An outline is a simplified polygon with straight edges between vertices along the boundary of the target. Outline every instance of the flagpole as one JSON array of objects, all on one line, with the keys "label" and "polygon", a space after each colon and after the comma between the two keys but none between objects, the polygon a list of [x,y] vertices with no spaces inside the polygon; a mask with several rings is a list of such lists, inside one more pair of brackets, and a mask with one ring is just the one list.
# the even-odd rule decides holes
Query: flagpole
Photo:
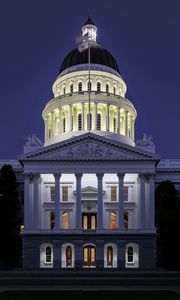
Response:
[{"label": "flagpole", "polygon": [[[88,40],[88,73],[89,77],[88,92],[88,129],[90,133],[90,128],[91,130],[90,125],[90,95],[91,91],[90,86],[90,44]],[[92,120],[91,121],[92,123]]]}]

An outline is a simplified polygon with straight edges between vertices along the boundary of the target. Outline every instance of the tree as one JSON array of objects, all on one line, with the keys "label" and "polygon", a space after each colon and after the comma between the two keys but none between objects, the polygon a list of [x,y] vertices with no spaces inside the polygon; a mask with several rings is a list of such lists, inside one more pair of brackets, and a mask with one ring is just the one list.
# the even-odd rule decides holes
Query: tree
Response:
[{"label": "tree", "polygon": [[20,230],[21,218],[20,211],[21,213],[20,202],[18,197],[16,177],[11,165],[5,165],[1,168],[0,175],[0,268],[7,269],[12,268],[18,266],[20,262],[21,248],[21,241]]},{"label": "tree", "polygon": [[180,202],[178,198],[177,192],[172,182],[168,180],[160,183],[157,187],[155,191],[156,220],[156,225],[158,234],[157,241],[157,257],[159,266],[164,267],[168,269],[180,269],[180,257],[179,252],[180,236],[179,231],[180,233]]}]

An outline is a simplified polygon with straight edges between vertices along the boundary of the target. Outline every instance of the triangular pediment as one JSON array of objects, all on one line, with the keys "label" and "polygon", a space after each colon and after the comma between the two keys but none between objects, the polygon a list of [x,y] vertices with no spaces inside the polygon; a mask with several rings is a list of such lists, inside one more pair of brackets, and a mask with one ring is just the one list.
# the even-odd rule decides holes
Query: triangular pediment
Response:
[{"label": "triangular pediment", "polygon": [[48,146],[44,147],[38,151],[39,150],[29,153],[25,154],[20,157],[20,161],[103,161],[107,161],[142,160],[158,160],[157,156],[151,153],[143,151],[135,147],[124,144],[119,142],[113,141],[107,138],[92,133],[88,133],[80,136],[71,138],[67,140]]}]

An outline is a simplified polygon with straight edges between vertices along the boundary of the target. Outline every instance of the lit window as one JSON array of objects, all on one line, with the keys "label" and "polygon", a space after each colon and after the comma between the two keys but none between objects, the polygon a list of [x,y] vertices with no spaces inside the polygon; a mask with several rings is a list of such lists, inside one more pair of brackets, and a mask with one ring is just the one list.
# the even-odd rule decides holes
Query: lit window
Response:
[{"label": "lit window", "polygon": [[101,130],[101,114],[97,114],[97,130]]},{"label": "lit window", "polygon": [[52,250],[50,246],[47,246],[45,249],[45,263],[52,263]]},{"label": "lit window", "polygon": [[62,200],[63,202],[67,202],[68,200],[68,187],[64,186],[62,188]]},{"label": "lit window", "polygon": [[78,87],[78,91],[81,92],[82,92],[82,82],[79,82]]},{"label": "lit window", "polygon": [[64,86],[63,90],[63,94],[66,94],[66,88]]},{"label": "lit window", "polygon": [[106,93],[109,93],[109,86],[110,85],[106,84]]},{"label": "lit window", "polygon": [[116,94],[116,88],[114,86],[113,91],[113,93]]},{"label": "lit window", "polygon": [[128,211],[125,211],[124,214],[124,227],[128,229]]},{"label": "lit window", "polygon": [[92,130],[92,114],[91,113],[89,114],[88,112],[87,117],[87,130]]},{"label": "lit window", "polygon": [[131,246],[130,245],[127,249],[127,262],[129,263],[133,263],[134,261],[134,248]]},{"label": "lit window", "polygon": [[64,212],[66,213],[63,213],[62,218],[62,229],[69,229],[69,216],[68,212]]},{"label": "lit window", "polygon": [[88,93],[90,91],[91,93],[92,86],[91,82],[88,81],[87,86]]},{"label": "lit window", "polygon": [[97,82],[97,92],[100,92],[101,90],[101,83],[99,82]]},{"label": "lit window", "polygon": [[53,229],[55,225],[55,213],[56,212],[52,211],[50,213],[50,228]]},{"label": "lit window", "polygon": [[51,201],[55,201],[55,187],[53,186],[50,187]]},{"label": "lit window", "polygon": [[72,267],[72,247],[71,246],[67,246],[66,249],[66,267],[69,267],[67,266]]},{"label": "lit window", "polygon": [[95,230],[96,228],[96,215],[95,213],[91,214],[93,213],[85,213],[84,215],[83,213],[82,220],[82,226],[84,230]]},{"label": "lit window", "polygon": [[113,119],[113,131],[116,132],[117,132],[117,122],[115,116]]},{"label": "lit window", "polygon": [[71,84],[70,87],[70,93],[73,93],[73,84]]},{"label": "lit window", "polygon": [[24,228],[24,224],[21,224],[20,227],[20,234],[23,234]]},{"label": "lit window", "polygon": [[91,246],[85,246],[83,249],[83,265],[87,267],[95,267],[96,263],[96,249],[95,247],[90,245]]},{"label": "lit window", "polygon": [[107,266],[113,266],[113,247],[112,246],[108,246],[107,249]]},{"label": "lit window", "polygon": [[64,116],[63,121],[63,133],[67,132],[66,131],[66,120]]},{"label": "lit window", "polygon": [[94,230],[96,229],[96,215],[91,215],[91,229]]},{"label": "lit window", "polygon": [[117,199],[117,187],[115,186],[111,186],[111,201],[116,201]]},{"label": "lit window", "polygon": [[117,229],[117,217],[116,213],[112,212],[110,214],[110,229],[114,229],[112,230]]},{"label": "lit window", "polygon": [[82,114],[78,114],[78,131],[82,130]]},{"label": "lit window", "polygon": [[86,230],[88,229],[88,217],[89,216],[85,215],[83,217],[83,229]]}]

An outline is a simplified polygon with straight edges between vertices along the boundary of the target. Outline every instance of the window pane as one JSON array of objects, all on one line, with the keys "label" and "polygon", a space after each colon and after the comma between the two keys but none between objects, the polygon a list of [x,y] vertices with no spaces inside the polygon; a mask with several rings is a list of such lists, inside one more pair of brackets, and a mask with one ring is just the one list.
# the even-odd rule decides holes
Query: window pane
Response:
[{"label": "window pane", "polygon": [[90,248],[91,257],[91,261],[94,262],[95,262],[96,258],[95,257],[95,248],[93,247]]},{"label": "window pane", "polygon": [[90,130],[92,129],[92,114],[91,113],[89,114],[88,112],[87,117],[87,129]]},{"label": "window pane", "polygon": [[101,85],[98,81],[97,86],[97,91],[100,92],[101,90]]},{"label": "window pane", "polygon": [[124,188],[124,201],[128,201],[128,188],[130,187],[126,186]]},{"label": "window pane", "polygon": [[64,229],[68,229],[69,227],[69,216],[68,212],[67,212],[63,214],[62,219],[62,228]]},{"label": "window pane", "polygon": [[127,251],[128,253],[127,252],[128,256],[127,254],[128,258],[128,262],[133,262],[133,258],[134,252],[133,254],[134,251],[132,250],[134,250],[132,246],[129,246]]},{"label": "window pane", "polygon": [[82,130],[82,114],[78,114],[78,129],[79,131]]},{"label": "window pane", "polygon": [[55,201],[55,188],[56,187],[52,186],[50,188],[51,197],[51,201]]},{"label": "window pane", "polygon": [[50,213],[50,228],[53,229],[55,225],[55,213],[56,212],[52,211]]},{"label": "window pane", "polygon": [[83,250],[84,254],[83,252],[84,256],[84,262],[88,262],[88,248],[86,247],[84,247],[84,252]]},{"label": "window pane", "polygon": [[70,93],[73,93],[73,84],[71,84],[70,87]]},{"label": "window pane", "polygon": [[115,229],[117,228],[116,224],[117,226],[116,222],[117,216],[116,218],[116,213],[111,212],[110,215],[110,227],[111,229]]},{"label": "window pane", "polygon": [[108,266],[112,266],[113,264],[113,249],[110,245],[107,249],[107,264]]},{"label": "window pane", "polygon": [[81,92],[82,90],[82,82],[79,82],[78,87],[78,91]]},{"label": "window pane", "polygon": [[97,114],[97,130],[101,130],[101,114]]},{"label": "window pane", "polygon": [[93,215],[91,217],[91,229],[96,229],[96,217],[97,216]]},{"label": "window pane", "polygon": [[127,228],[128,228],[128,211],[125,211],[124,214],[124,227]]},{"label": "window pane", "polygon": [[117,130],[117,125],[116,118],[113,118],[113,130],[116,134]]},{"label": "window pane", "polygon": [[117,199],[117,187],[116,186],[112,186],[111,189],[111,201],[116,201]]},{"label": "window pane", "polygon": [[64,202],[68,201],[68,187],[62,187],[62,200],[63,202],[66,201]]},{"label": "window pane", "polygon": [[71,246],[67,246],[66,251],[66,266],[72,266],[72,250]]},{"label": "window pane", "polygon": [[46,252],[46,262],[51,262],[52,258],[51,251],[51,247],[49,246],[45,248],[47,249],[45,250]]},{"label": "window pane", "polygon": [[67,132],[66,131],[66,120],[64,116],[63,121],[63,133]]},{"label": "window pane", "polygon": [[110,85],[106,84],[106,93],[110,92],[109,91],[109,86]]},{"label": "window pane", "polygon": [[91,91],[92,84],[90,83],[92,82],[88,82],[87,86],[88,92]]},{"label": "window pane", "polygon": [[87,230],[88,228],[88,219],[87,215],[84,215],[83,218],[83,229]]}]

